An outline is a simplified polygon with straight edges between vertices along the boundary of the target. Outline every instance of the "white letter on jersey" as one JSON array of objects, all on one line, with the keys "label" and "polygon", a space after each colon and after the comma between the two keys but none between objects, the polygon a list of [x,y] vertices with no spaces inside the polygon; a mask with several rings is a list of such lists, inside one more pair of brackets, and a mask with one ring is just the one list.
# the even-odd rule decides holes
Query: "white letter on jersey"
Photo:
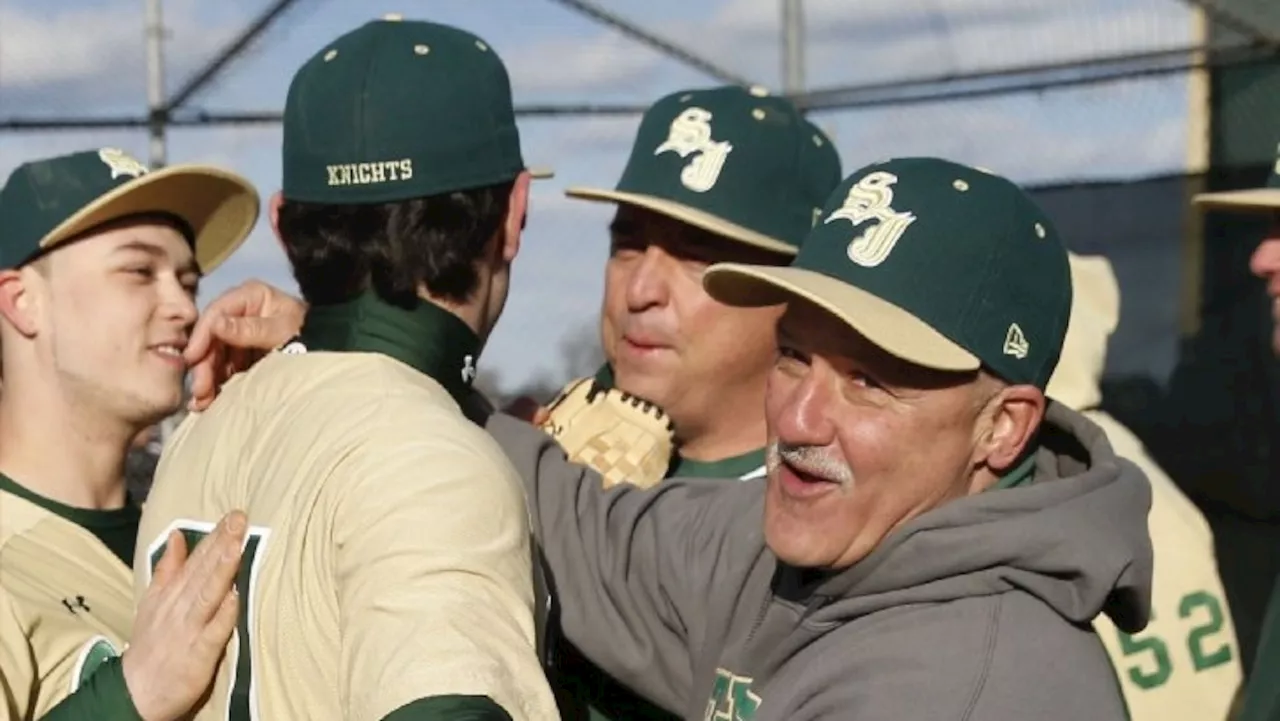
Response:
[{"label": "white letter on jersey", "polygon": [[[251,635],[254,624],[257,581],[270,534],[270,529],[251,525],[246,532],[240,567],[236,581],[236,587],[240,595],[239,617],[235,634],[235,654],[229,654],[222,668],[229,669],[228,696],[226,700],[224,721],[239,721],[243,719],[258,719],[257,697],[252,676],[252,648]],[[216,528],[216,523],[177,518],[148,545],[148,562],[144,570],[144,582],[149,586],[155,565],[163,555],[170,534],[175,530],[180,531],[186,539],[189,553]],[[238,672],[242,652],[248,653],[247,673],[242,678]]]}]

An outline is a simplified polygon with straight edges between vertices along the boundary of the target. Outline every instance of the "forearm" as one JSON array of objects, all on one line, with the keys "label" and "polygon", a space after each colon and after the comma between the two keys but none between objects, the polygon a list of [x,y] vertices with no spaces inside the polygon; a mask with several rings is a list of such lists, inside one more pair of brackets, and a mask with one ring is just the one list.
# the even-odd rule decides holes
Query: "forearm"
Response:
[{"label": "forearm", "polygon": [[40,721],[143,721],[132,700],[124,678],[122,663],[118,657],[107,662],[72,694],[67,697],[42,717]]},{"label": "forearm", "polygon": [[673,509],[688,499],[684,488],[667,484],[645,491],[623,485],[604,491],[599,475],[585,466],[569,463],[553,440],[528,424],[498,412],[486,426],[520,472],[525,485],[536,530],[556,588],[561,631],[593,664],[644,694],[660,694],[664,703],[682,702],[680,690],[688,685],[689,662],[686,629],[699,626],[698,590],[672,582],[687,577],[692,564],[685,551],[692,544],[684,513],[655,513],[653,506],[670,502]]},{"label": "forearm", "polygon": [[512,716],[491,699],[484,696],[449,695],[419,699],[403,706],[384,717],[382,721],[513,721]]}]

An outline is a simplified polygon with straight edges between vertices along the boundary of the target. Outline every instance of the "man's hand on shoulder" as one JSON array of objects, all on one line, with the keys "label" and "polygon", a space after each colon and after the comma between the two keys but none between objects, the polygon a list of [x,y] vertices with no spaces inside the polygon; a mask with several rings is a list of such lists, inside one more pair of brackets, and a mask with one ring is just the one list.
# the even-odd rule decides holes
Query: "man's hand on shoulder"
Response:
[{"label": "man's hand on shoulder", "polygon": [[266,353],[282,345],[300,331],[306,310],[305,302],[265,283],[251,280],[225,292],[206,307],[194,327],[184,355],[192,374],[190,411],[202,410],[211,404],[219,389],[231,376],[248,368]]}]

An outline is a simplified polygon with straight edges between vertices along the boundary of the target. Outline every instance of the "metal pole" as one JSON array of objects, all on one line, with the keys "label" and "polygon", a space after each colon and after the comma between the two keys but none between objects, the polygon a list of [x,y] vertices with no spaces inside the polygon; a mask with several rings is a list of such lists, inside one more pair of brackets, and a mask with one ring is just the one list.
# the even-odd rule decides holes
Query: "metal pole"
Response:
[{"label": "metal pole", "polygon": [[797,96],[805,91],[805,78],[804,67],[805,45],[802,0],[781,0],[782,22],[782,70],[784,93],[790,96]]},{"label": "metal pole", "polygon": [[165,109],[166,105],[163,66],[163,44],[165,32],[162,17],[162,0],[146,0],[147,79],[147,90],[149,113],[149,165],[153,168],[161,167],[166,164]]},{"label": "metal pole", "polygon": [[[163,65],[163,44],[165,36],[162,13],[162,0],[146,0],[147,87],[149,143],[149,166],[154,170],[166,165],[166,106]],[[176,426],[179,416],[171,416],[162,420],[156,427],[159,445],[163,449]]]}]

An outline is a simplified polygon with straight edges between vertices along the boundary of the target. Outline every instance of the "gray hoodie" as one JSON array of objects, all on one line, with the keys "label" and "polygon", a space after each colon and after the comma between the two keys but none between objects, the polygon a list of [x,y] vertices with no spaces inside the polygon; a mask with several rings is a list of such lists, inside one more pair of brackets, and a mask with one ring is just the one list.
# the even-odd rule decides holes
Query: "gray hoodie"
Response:
[{"label": "gray hoodie", "polygon": [[951,719],[970,721],[1118,721],[1125,717],[1120,692],[1102,645],[1089,626],[1096,614],[1107,613],[1122,630],[1139,631],[1148,621],[1152,558],[1146,523],[1151,491],[1139,470],[1115,455],[1097,427],[1061,405],[1051,404],[1032,483],[957,500],[914,519],[887,537],[874,552],[850,569],[826,575],[783,567],[764,545],[761,522],[765,481],[671,480],[645,491],[624,485],[605,491],[596,473],[568,463],[552,439],[516,419],[496,414],[487,425],[526,479],[534,521],[558,595],[562,632],[593,662],[634,690],[690,720],[758,721]]}]

